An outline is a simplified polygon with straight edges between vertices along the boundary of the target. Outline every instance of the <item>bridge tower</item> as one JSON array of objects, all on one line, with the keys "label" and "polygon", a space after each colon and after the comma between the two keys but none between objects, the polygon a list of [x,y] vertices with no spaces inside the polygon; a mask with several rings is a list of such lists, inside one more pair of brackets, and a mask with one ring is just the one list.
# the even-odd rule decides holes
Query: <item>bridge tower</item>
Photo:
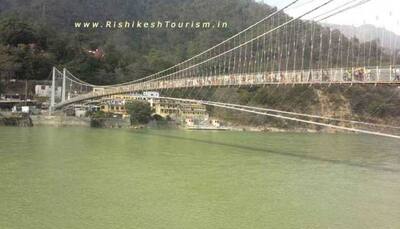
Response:
[{"label": "bridge tower", "polygon": [[54,110],[55,104],[56,85],[56,81],[55,83],[56,77],[56,69],[57,68],[53,67],[52,72],[52,77],[51,94],[50,99],[49,114],[51,115]]},{"label": "bridge tower", "polygon": [[66,98],[66,73],[67,69],[65,68],[63,68],[62,83],[62,95],[61,102],[65,102]]}]

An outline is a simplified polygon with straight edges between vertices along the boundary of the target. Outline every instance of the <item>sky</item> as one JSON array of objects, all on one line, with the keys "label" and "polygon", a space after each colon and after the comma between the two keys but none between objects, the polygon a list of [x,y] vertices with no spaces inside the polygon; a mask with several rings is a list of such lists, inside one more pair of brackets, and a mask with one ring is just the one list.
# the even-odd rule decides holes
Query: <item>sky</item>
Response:
[{"label": "sky", "polygon": [[[400,35],[400,0],[370,0],[364,4],[334,16],[323,21],[325,23],[349,25],[359,26],[365,24],[370,24],[387,29]],[[287,9],[285,12],[292,16],[298,16],[310,9],[327,1],[328,0],[299,0],[296,4],[291,7],[291,9]],[[350,6],[363,0],[335,0],[326,6],[320,9],[318,12],[305,17],[306,20],[326,12],[330,12],[334,9],[347,3],[350,3],[343,8]],[[295,0],[257,0],[266,4],[278,7],[279,9]]]}]

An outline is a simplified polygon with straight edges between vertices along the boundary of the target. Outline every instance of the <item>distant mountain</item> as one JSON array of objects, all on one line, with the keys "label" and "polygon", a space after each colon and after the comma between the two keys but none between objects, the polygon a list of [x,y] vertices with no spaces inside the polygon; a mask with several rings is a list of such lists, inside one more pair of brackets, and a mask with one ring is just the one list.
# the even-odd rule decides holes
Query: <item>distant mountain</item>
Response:
[{"label": "distant mountain", "polygon": [[324,24],[324,26],[330,27],[334,29],[337,29],[342,32],[345,36],[350,37],[356,37],[362,42],[374,40],[379,40],[382,42],[382,46],[388,49],[400,49],[400,36],[391,31],[384,28],[377,27],[373,25],[368,24],[357,27],[349,25]]}]

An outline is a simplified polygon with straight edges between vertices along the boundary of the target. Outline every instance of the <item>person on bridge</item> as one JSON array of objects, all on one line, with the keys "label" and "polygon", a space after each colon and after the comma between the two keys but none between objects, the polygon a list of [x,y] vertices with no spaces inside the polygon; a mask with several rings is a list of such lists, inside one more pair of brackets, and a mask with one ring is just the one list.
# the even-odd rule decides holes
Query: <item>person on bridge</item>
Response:
[{"label": "person on bridge", "polygon": [[356,69],[354,73],[355,79],[357,81],[363,81],[364,79],[364,70],[363,68],[359,68],[357,69]]},{"label": "person on bridge", "polygon": [[352,70],[350,69],[346,71],[345,72],[343,76],[343,80],[346,81],[351,81],[352,79],[351,75],[352,77]]},{"label": "person on bridge", "polygon": [[395,71],[395,76],[394,80],[396,81],[400,81],[400,68],[397,68]]},{"label": "person on bridge", "polygon": [[372,80],[371,77],[371,69],[366,69],[365,73],[366,71],[365,78],[366,76],[366,81],[371,81]]}]

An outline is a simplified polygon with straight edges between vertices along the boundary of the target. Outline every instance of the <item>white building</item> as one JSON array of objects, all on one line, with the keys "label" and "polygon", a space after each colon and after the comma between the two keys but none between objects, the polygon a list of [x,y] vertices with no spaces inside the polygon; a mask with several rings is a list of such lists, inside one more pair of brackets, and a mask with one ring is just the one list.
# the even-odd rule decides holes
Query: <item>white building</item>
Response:
[{"label": "white building", "polygon": [[160,97],[160,96],[159,92],[151,91],[145,91],[147,92],[143,92],[143,96],[150,97],[156,97],[156,98]]},{"label": "white building", "polygon": [[93,88],[93,92],[102,92],[106,89],[99,87],[100,88],[95,87]]},{"label": "white building", "polygon": [[75,108],[75,116],[78,117],[86,117],[86,113],[87,113],[86,109],[82,108]]},{"label": "white building", "polygon": [[[35,88],[35,95],[39,97],[50,97],[51,95],[52,87],[49,85],[36,85]],[[62,91],[62,87],[57,87],[55,92],[55,96],[57,97],[61,97]]]},{"label": "white building", "polygon": [[214,119],[211,120],[211,125],[215,127],[221,127],[221,123],[220,120]]}]

